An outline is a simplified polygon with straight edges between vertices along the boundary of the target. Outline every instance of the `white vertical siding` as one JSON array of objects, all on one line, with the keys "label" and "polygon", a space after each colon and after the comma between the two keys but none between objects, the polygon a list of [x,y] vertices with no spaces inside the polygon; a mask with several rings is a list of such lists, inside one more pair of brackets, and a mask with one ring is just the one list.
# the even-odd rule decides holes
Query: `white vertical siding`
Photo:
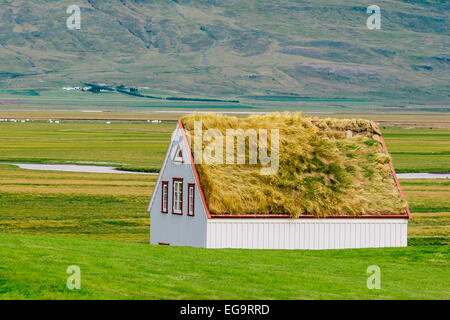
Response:
[{"label": "white vertical siding", "polygon": [[407,219],[318,219],[254,219],[214,218],[207,221],[207,248],[240,248],[263,249],[330,249],[353,248],[400,247],[407,245]]}]

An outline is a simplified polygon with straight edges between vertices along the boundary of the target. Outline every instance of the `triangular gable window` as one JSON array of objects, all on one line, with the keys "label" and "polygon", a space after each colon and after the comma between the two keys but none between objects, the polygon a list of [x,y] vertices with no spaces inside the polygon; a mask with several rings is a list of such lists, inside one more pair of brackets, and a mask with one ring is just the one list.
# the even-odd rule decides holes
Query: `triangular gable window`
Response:
[{"label": "triangular gable window", "polygon": [[184,162],[183,157],[182,151],[179,145],[178,144],[174,155],[173,161],[176,162]]}]

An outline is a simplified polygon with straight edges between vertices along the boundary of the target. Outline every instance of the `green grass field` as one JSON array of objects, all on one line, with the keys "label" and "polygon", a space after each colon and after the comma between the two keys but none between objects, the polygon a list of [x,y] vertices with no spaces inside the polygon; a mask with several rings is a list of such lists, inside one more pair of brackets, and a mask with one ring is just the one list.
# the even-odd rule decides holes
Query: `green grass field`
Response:
[{"label": "green grass field", "polygon": [[[0,123],[0,161],[8,162],[66,163],[112,165],[126,169],[149,170],[159,170],[172,132],[175,126],[175,122],[165,122],[158,124],[143,122],[132,123],[128,122],[114,122],[109,125],[102,121],[83,122],[65,121],[59,124],[52,124],[42,121],[24,123]],[[434,128],[407,128],[390,126],[382,129],[382,131],[397,172],[450,172],[450,127]]]},{"label": "green grass field", "polygon": [[393,162],[397,172],[450,172],[450,128],[435,128],[431,127],[425,128],[409,128],[389,127],[382,130],[388,149],[393,159]]},{"label": "green grass field", "polygon": [[[450,299],[449,273],[450,209],[448,180],[400,180],[413,214],[413,220],[409,223],[408,248],[310,251],[252,250],[213,250],[149,245],[149,216],[146,210],[156,179],[155,175],[101,174],[26,170],[0,162],[0,299],[284,299]],[[107,125],[103,122],[64,122],[59,124],[35,123],[0,123],[0,160],[5,161],[91,163],[112,163],[122,167],[159,168],[174,123],[155,124],[120,122]],[[424,128],[406,129],[388,127],[383,129],[389,149],[393,154],[397,169],[420,168],[417,158],[408,161],[409,155],[418,154],[425,163],[432,152],[441,152],[436,167],[447,171],[448,129],[432,129],[433,135]],[[79,292],[66,289],[66,270],[69,265],[79,265],[82,272],[82,288]],[[369,265],[379,265],[382,273],[382,290],[368,290],[366,269]],[[405,156],[405,164],[397,163],[396,151]]]},{"label": "green grass field", "polygon": [[[383,99],[370,99],[346,98],[295,96],[288,95],[280,96],[267,95],[253,96],[239,95],[228,98],[239,101],[239,103],[200,101],[188,101],[164,100],[125,95],[120,93],[94,93],[78,91],[65,91],[60,88],[29,90],[5,90],[0,87],[0,117],[3,112],[13,111],[16,115],[21,112],[38,112],[42,113],[54,111],[61,113],[78,113],[77,117],[83,116],[90,117],[88,111],[104,111],[102,117],[109,117],[110,112],[134,113],[135,117],[147,113],[165,111],[172,113],[176,112],[213,111],[258,112],[286,110],[291,111],[300,111],[324,114],[361,114],[367,117],[368,113],[374,113],[379,116],[389,112],[391,119],[394,114],[408,114],[421,113],[415,120],[421,120],[423,115],[430,116],[430,115],[448,118],[449,107],[446,102],[417,103],[410,101],[387,101]],[[141,94],[148,95],[155,95],[163,97],[171,96],[180,96],[187,98],[203,99],[208,97],[204,95],[175,94],[156,92],[145,90]]]},{"label": "green grass field", "polygon": [[0,165],[0,232],[9,232],[13,233],[68,236],[127,241],[149,242],[149,216],[146,211],[156,178],[152,175],[102,174],[88,174],[84,173],[33,171],[19,169],[15,166]]},{"label": "green grass field", "polygon": [[58,124],[52,124],[45,122],[13,123],[0,123],[0,161],[21,162],[93,164],[117,166],[126,169],[138,169],[159,170],[175,124],[169,123],[154,124],[145,122],[139,123],[132,123],[124,122],[108,124],[103,121],[95,122],[65,122]]},{"label": "green grass field", "polygon": [[[0,297],[6,299],[226,299],[446,299],[450,298],[448,254],[448,246],[423,246],[403,248],[312,251],[293,250],[289,251],[273,250],[238,250],[234,249],[220,250],[159,246],[115,241],[103,241],[74,238],[0,234],[1,257]],[[381,270],[381,290],[368,290],[366,286],[367,277],[366,270],[369,265],[378,265]],[[66,287],[68,265],[78,265],[81,270],[81,290],[70,291]]]}]

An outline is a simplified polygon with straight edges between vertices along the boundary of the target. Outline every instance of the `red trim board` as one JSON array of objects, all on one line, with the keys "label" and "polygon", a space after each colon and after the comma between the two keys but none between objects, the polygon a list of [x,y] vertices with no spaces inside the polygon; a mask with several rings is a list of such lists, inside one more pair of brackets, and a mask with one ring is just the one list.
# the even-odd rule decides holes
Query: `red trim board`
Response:
[{"label": "red trim board", "polygon": [[[407,215],[360,215],[356,216],[344,215],[330,215],[322,217],[318,216],[306,215],[302,215],[297,218],[300,219],[349,219],[389,219],[408,218]],[[212,214],[210,218],[237,218],[244,219],[248,218],[253,219],[251,218],[258,219],[291,219],[290,215],[270,214],[260,215],[256,214],[248,215],[238,215],[216,214]]]},{"label": "red trim board", "polygon": [[205,197],[200,181],[197,170],[195,166],[193,157],[190,146],[187,139],[183,124],[182,124],[181,120],[178,120],[178,124],[180,128],[187,152],[190,158],[191,167],[192,167],[197,185],[198,186],[201,198],[204,205],[205,211],[208,219],[212,217],[211,216]]},{"label": "red trim board", "polygon": [[[403,200],[406,201],[406,199],[403,192],[402,193],[401,187],[394,168],[392,161],[390,160],[389,164],[391,169],[391,172],[393,176],[395,182],[400,195]],[[382,145],[384,151],[388,154],[388,152],[384,139],[380,133],[380,141]],[[411,213],[407,204],[405,209],[408,219],[412,219]],[[381,133],[381,131],[378,125],[378,123],[374,122],[375,125],[379,132]]]}]

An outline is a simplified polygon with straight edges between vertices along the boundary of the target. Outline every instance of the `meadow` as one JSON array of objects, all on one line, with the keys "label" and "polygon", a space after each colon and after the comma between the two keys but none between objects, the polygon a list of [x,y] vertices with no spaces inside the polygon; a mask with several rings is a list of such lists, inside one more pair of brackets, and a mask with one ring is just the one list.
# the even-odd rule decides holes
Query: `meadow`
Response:
[{"label": "meadow", "polygon": [[157,176],[153,175],[105,174],[97,174],[24,170],[13,166],[0,164],[0,232],[30,234],[84,237],[124,241],[149,242],[149,216],[146,211]]},{"label": "meadow", "polygon": [[[449,279],[448,246],[413,246],[405,248],[342,250],[311,251],[297,250],[242,250],[230,249],[220,250],[159,246],[135,243],[63,237],[0,234],[0,297],[4,299],[225,299],[450,299]],[[81,270],[81,290],[70,291],[66,287],[67,274],[66,270],[69,265],[78,265]],[[366,268],[371,265],[378,265],[381,270],[381,290],[368,290],[366,286],[367,277]]]},{"label": "meadow", "polygon": [[[111,124],[98,120],[99,114],[92,115],[92,121],[83,121],[63,120],[58,125],[41,119],[45,116],[51,116],[57,120],[55,112],[48,114],[39,112],[39,117],[31,122],[23,123],[4,122],[0,124],[0,162],[66,163],[110,165],[130,170],[158,172],[171,136],[177,114],[163,114],[162,119],[169,118],[161,123],[149,123],[145,120],[152,117],[148,115],[141,115],[137,118],[116,119]],[[383,122],[382,132],[397,172],[450,172],[450,127],[438,123],[434,117],[421,127],[409,126],[405,127],[396,125],[395,121]],[[16,113],[17,119],[24,119],[33,115],[28,112],[24,114]],[[2,111],[0,118],[6,114]]]},{"label": "meadow", "polygon": [[386,127],[381,129],[385,140],[387,144],[389,153],[392,157],[394,166],[397,172],[450,172],[450,128],[422,127],[417,128],[411,127],[404,128],[400,127]]},{"label": "meadow", "polygon": [[[420,116],[414,119],[420,121],[423,115],[429,114],[448,113],[450,107],[444,102],[422,103],[418,104],[411,101],[397,101],[349,98],[322,97],[291,95],[265,95],[255,96],[239,95],[230,97],[240,103],[201,101],[183,101],[154,99],[127,95],[115,92],[97,93],[85,92],[77,90],[67,91],[57,88],[53,88],[30,90],[5,90],[0,88],[0,105],[2,105],[2,111],[12,110],[16,112],[28,111],[72,111],[101,110],[111,112],[142,112],[160,110],[171,112],[182,111],[230,111],[253,112],[276,111],[281,109],[290,111],[298,110],[300,106],[302,111],[317,113],[360,113],[366,115],[374,111],[379,116],[386,112],[408,114],[420,112]],[[151,90],[139,90],[144,95],[154,95],[160,97],[167,97],[174,94]],[[202,95],[196,95],[182,94],[184,98],[204,99],[209,97]]]},{"label": "meadow", "polygon": [[166,151],[175,122],[165,122],[158,124],[143,122],[138,123],[118,122],[108,125],[105,121],[83,122],[65,122],[58,124],[38,121],[26,123],[15,123],[9,122],[0,124],[0,161],[17,162],[93,164],[117,166],[124,169],[132,169],[136,170],[145,169],[154,171],[159,169]]},{"label": "meadow", "polygon": [[[114,122],[108,125],[103,121],[81,122],[64,121],[58,124],[37,121],[25,123],[0,123],[0,271],[0,299],[275,299],[450,299],[449,273],[450,207],[448,180],[400,180],[413,215],[409,225],[407,248],[309,251],[253,250],[214,250],[148,245],[150,217],[146,210],[156,179],[155,175],[109,174],[40,171],[26,170],[4,163],[14,161],[29,162],[110,164],[138,169],[159,169],[174,123]],[[402,128],[393,126],[382,129],[398,170],[425,168],[417,158],[404,162],[396,155],[419,157],[425,164],[433,152],[441,152],[433,166],[448,172],[449,128]],[[82,290],[70,291],[66,287],[68,265],[79,265],[82,271]],[[367,290],[367,266],[376,264],[382,270],[382,290]]]}]

